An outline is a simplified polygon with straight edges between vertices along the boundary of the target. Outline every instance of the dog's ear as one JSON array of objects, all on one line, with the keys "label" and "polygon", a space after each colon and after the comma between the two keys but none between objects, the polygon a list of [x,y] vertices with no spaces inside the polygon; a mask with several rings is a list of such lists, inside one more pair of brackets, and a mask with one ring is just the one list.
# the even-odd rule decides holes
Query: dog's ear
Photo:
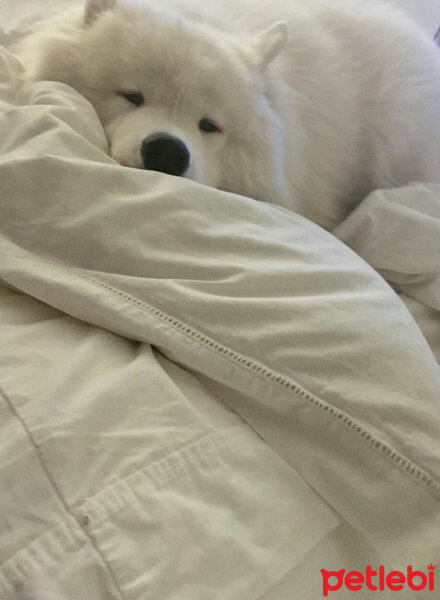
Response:
[{"label": "dog's ear", "polygon": [[251,42],[251,48],[252,54],[256,63],[259,68],[263,69],[275,59],[287,44],[289,35],[288,25],[286,21],[278,21],[262,31],[253,38]]},{"label": "dog's ear", "polygon": [[99,16],[102,13],[109,10],[115,8],[117,0],[86,0],[86,3],[84,13],[84,24],[88,25],[92,24]]}]

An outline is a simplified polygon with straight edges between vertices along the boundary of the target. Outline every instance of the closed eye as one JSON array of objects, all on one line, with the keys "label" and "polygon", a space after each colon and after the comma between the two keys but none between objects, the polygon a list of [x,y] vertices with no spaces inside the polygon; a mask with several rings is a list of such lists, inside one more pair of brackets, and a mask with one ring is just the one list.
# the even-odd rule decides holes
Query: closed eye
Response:
[{"label": "closed eye", "polygon": [[136,106],[142,106],[144,103],[144,97],[142,93],[135,91],[118,91],[117,94],[132,104]]},{"label": "closed eye", "polygon": [[198,127],[199,125],[199,130],[205,133],[217,133],[221,132],[221,130],[219,126],[214,122],[210,119],[206,118],[204,118],[199,121]]}]

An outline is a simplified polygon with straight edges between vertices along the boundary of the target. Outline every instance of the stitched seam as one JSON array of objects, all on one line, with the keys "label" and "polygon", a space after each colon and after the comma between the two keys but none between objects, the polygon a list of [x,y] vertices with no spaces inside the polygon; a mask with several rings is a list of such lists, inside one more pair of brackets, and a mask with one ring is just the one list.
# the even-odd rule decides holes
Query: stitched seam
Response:
[{"label": "stitched seam", "polygon": [[[0,585],[9,591],[14,591],[14,582],[24,582],[32,571],[38,571],[58,560],[61,555],[65,556],[84,547],[88,541],[85,535],[80,536],[83,532],[78,529],[76,521],[63,519],[57,523],[4,560],[0,565]],[[39,561],[35,560],[39,556]],[[38,550],[41,546],[42,551]]]},{"label": "stitched seam", "polygon": [[17,410],[3,387],[0,386],[0,393],[10,410],[21,425],[33,448],[36,456],[55,494],[61,503],[66,513],[72,517],[88,539],[92,547],[95,551],[111,578],[121,600],[125,600],[125,595],[123,594],[115,575],[106,560],[102,554],[93,538],[81,527],[72,511],[69,507],[56,483],[46,465],[42,455],[40,449],[26,423]]},{"label": "stitched seam", "polygon": [[155,491],[159,491],[190,473],[193,467],[204,467],[211,471],[222,464],[223,459],[219,451],[226,448],[230,448],[234,441],[235,435],[241,436],[251,429],[246,423],[234,425],[219,431],[211,433],[187,446],[168,455],[100,490],[94,496],[87,499],[77,510],[82,514],[87,513],[95,525],[101,522],[100,513],[103,521],[124,507],[135,496],[140,498]]},{"label": "stitched seam", "polygon": [[219,354],[231,364],[238,366],[280,386],[285,390],[293,392],[314,406],[327,412],[345,426],[360,437],[363,441],[385,457],[419,485],[426,488],[432,493],[440,496],[440,484],[430,474],[406,457],[378,438],[356,420],[343,411],[318,398],[285,375],[280,374],[258,361],[250,359],[217,342],[208,336],[157,308],[91,276],[53,261],[44,257],[38,257],[53,268],[69,273],[124,300],[160,321],[168,325],[214,354]]}]

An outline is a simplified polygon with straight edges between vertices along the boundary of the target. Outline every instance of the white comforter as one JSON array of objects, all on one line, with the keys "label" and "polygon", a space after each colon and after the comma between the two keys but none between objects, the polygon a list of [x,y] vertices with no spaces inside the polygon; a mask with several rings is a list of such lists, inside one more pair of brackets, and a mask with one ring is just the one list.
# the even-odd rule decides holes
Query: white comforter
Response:
[{"label": "white comforter", "polygon": [[[401,300],[374,270],[330,234],[286,210],[163,175],[121,168],[106,155],[106,139],[89,104],[65,85],[49,83],[26,84],[19,80],[19,64],[1,51],[0,185],[0,597],[14,599],[19,588],[40,573],[57,582],[68,598],[169,600],[316,598],[321,596],[321,569],[365,569],[366,564],[422,568],[440,557],[440,371],[432,352]],[[438,311],[438,253],[432,263],[395,271],[397,262],[384,262],[390,247],[365,224],[381,225],[369,215],[393,205],[388,196],[376,196],[337,233],[390,276],[406,294]],[[435,231],[439,191],[434,187],[418,187],[402,192],[425,203]]]}]

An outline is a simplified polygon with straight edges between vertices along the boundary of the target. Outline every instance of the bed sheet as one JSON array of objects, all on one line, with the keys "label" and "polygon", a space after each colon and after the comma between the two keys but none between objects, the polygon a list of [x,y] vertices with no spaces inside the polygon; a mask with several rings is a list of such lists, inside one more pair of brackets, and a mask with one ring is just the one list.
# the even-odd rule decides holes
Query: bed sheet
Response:
[{"label": "bed sheet", "polygon": [[[66,315],[71,312],[70,287],[61,285],[53,298],[40,280],[26,287],[17,266],[18,283],[1,288],[4,351],[0,363],[0,380],[9,393],[2,396],[3,411],[9,411],[9,421],[1,419],[9,441],[1,446],[3,491],[0,503],[11,521],[2,520],[2,598],[16,598],[18,589],[40,572],[55,580],[68,600],[84,596],[96,598],[207,598],[261,598],[265,600],[292,600],[292,591],[306,600],[321,596],[320,568],[363,569],[367,563],[400,567],[407,560],[421,565],[422,556],[435,562],[439,550],[435,539],[437,502],[432,503],[396,483],[382,496],[383,472],[376,485],[366,486],[361,477],[375,472],[362,461],[356,460],[352,469],[342,460],[329,476],[346,483],[349,473],[355,480],[359,469],[363,498],[349,492],[348,503],[364,507],[369,491],[381,501],[392,498],[399,512],[427,509],[426,519],[416,522],[413,533],[402,518],[400,537],[394,529],[388,544],[383,541],[387,509],[378,515],[377,523],[365,521],[341,504],[326,471],[325,444],[312,454],[299,427],[291,429],[293,443],[267,403],[275,401],[271,393],[264,399],[250,396],[259,408],[252,412],[243,396],[223,385],[227,377],[223,374],[215,381],[192,362],[188,364],[172,343],[162,350],[188,368],[182,369],[144,341],[131,329],[114,334]],[[57,99],[41,85],[28,94],[29,107],[50,105],[64,157],[105,163],[106,141],[82,99],[55,85]],[[0,4],[0,44],[14,41],[36,21],[77,2],[73,0],[4,2]],[[391,197],[381,195],[369,200],[337,234],[376,268],[381,269],[380,252],[371,257],[371,239],[361,244],[356,238],[367,222],[382,220]],[[436,355],[440,356],[439,312],[413,295],[414,286],[400,292]],[[26,168],[37,150],[25,126],[23,139],[5,144],[9,161],[19,159]],[[421,3],[403,2],[430,32],[440,20],[438,3]],[[411,340],[418,339],[419,352],[429,364],[429,354],[398,305],[393,305]],[[432,281],[421,258],[416,276],[426,285]],[[171,582],[169,575],[182,552],[188,558]],[[425,211],[420,202],[409,225],[416,228]],[[310,387],[327,397],[327,386],[317,377]],[[412,188],[412,197],[435,196],[435,190]],[[409,191],[392,198],[393,211],[405,212],[399,202]],[[86,320],[113,329],[111,321],[89,316]],[[332,596],[340,600],[352,598],[352,592],[341,590]],[[57,486],[64,478],[71,489],[59,491]],[[421,463],[430,465],[430,451],[425,450]],[[112,527],[120,528],[117,540],[109,532]],[[418,389],[423,412],[425,391]],[[401,542],[407,550],[401,554],[395,550]],[[177,472],[182,483],[174,483],[171,476]],[[136,502],[138,513],[126,518]],[[402,600],[413,597],[407,592],[399,592]],[[62,303],[62,313],[49,307]],[[17,292],[23,285],[31,296]],[[23,154],[23,145],[29,142],[31,149]],[[219,525],[209,529],[202,520]],[[97,456],[91,467],[93,445]],[[83,383],[94,381],[91,391]],[[369,599],[368,590],[357,595]],[[44,298],[45,305],[30,296]],[[175,525],[182,518],[184,529]],[[71,135],[79,130],[81,139]],[[433,466],[428,475],[439,471]]]},{"label": "bed sheet", "polygon": [[[17,61],[1,51],[0,175],[3,187],[0,229],[0,276],[4,318],[1,371],[3,423],[8,435],[1,436],[3,596],[10,599],[33,572],[43,572],[59,581],[68,598],[207,598],[281,598],[288,588],[304,591],[307,555],[315,577],[308,592],[316,590],[323,555],[343,568],[348,556],[336,549],[343,539],[347,546],[358,537],[357,560],[370,556],[400,569],[409,564],[424,569],[439,556],[440,374],[433,354],[402,302],[378,274],[335,237],[284,209],[160,174],[120,168],[106,153],[106,139],[91,106],[68,86],[50,83],[23,83]],[[187,392],[171,361],[192,375]]]},{"label": "bed sheet", "polygon": [[0,290],[1,481],[0,510],[2,526],[0,550],[0,592],[2,599],[17,598],[16,589],[44,578],[56,582],[66,598],[116,598],[256,598],[277,583],[323,537],[337,525],[339,519],[308,485],[239,418],[215,398],[200,382],[151,348],[85,324],[3,286]]},{"label": "bed sheet", "polygon": [[334,234],[352,248],[380,273],[397,291],[417,322],[429,343],[433,352],[440,364],[440,185],[415,183],[404,187],[388,190],[379,190],[373,193],[334,230]]}]

